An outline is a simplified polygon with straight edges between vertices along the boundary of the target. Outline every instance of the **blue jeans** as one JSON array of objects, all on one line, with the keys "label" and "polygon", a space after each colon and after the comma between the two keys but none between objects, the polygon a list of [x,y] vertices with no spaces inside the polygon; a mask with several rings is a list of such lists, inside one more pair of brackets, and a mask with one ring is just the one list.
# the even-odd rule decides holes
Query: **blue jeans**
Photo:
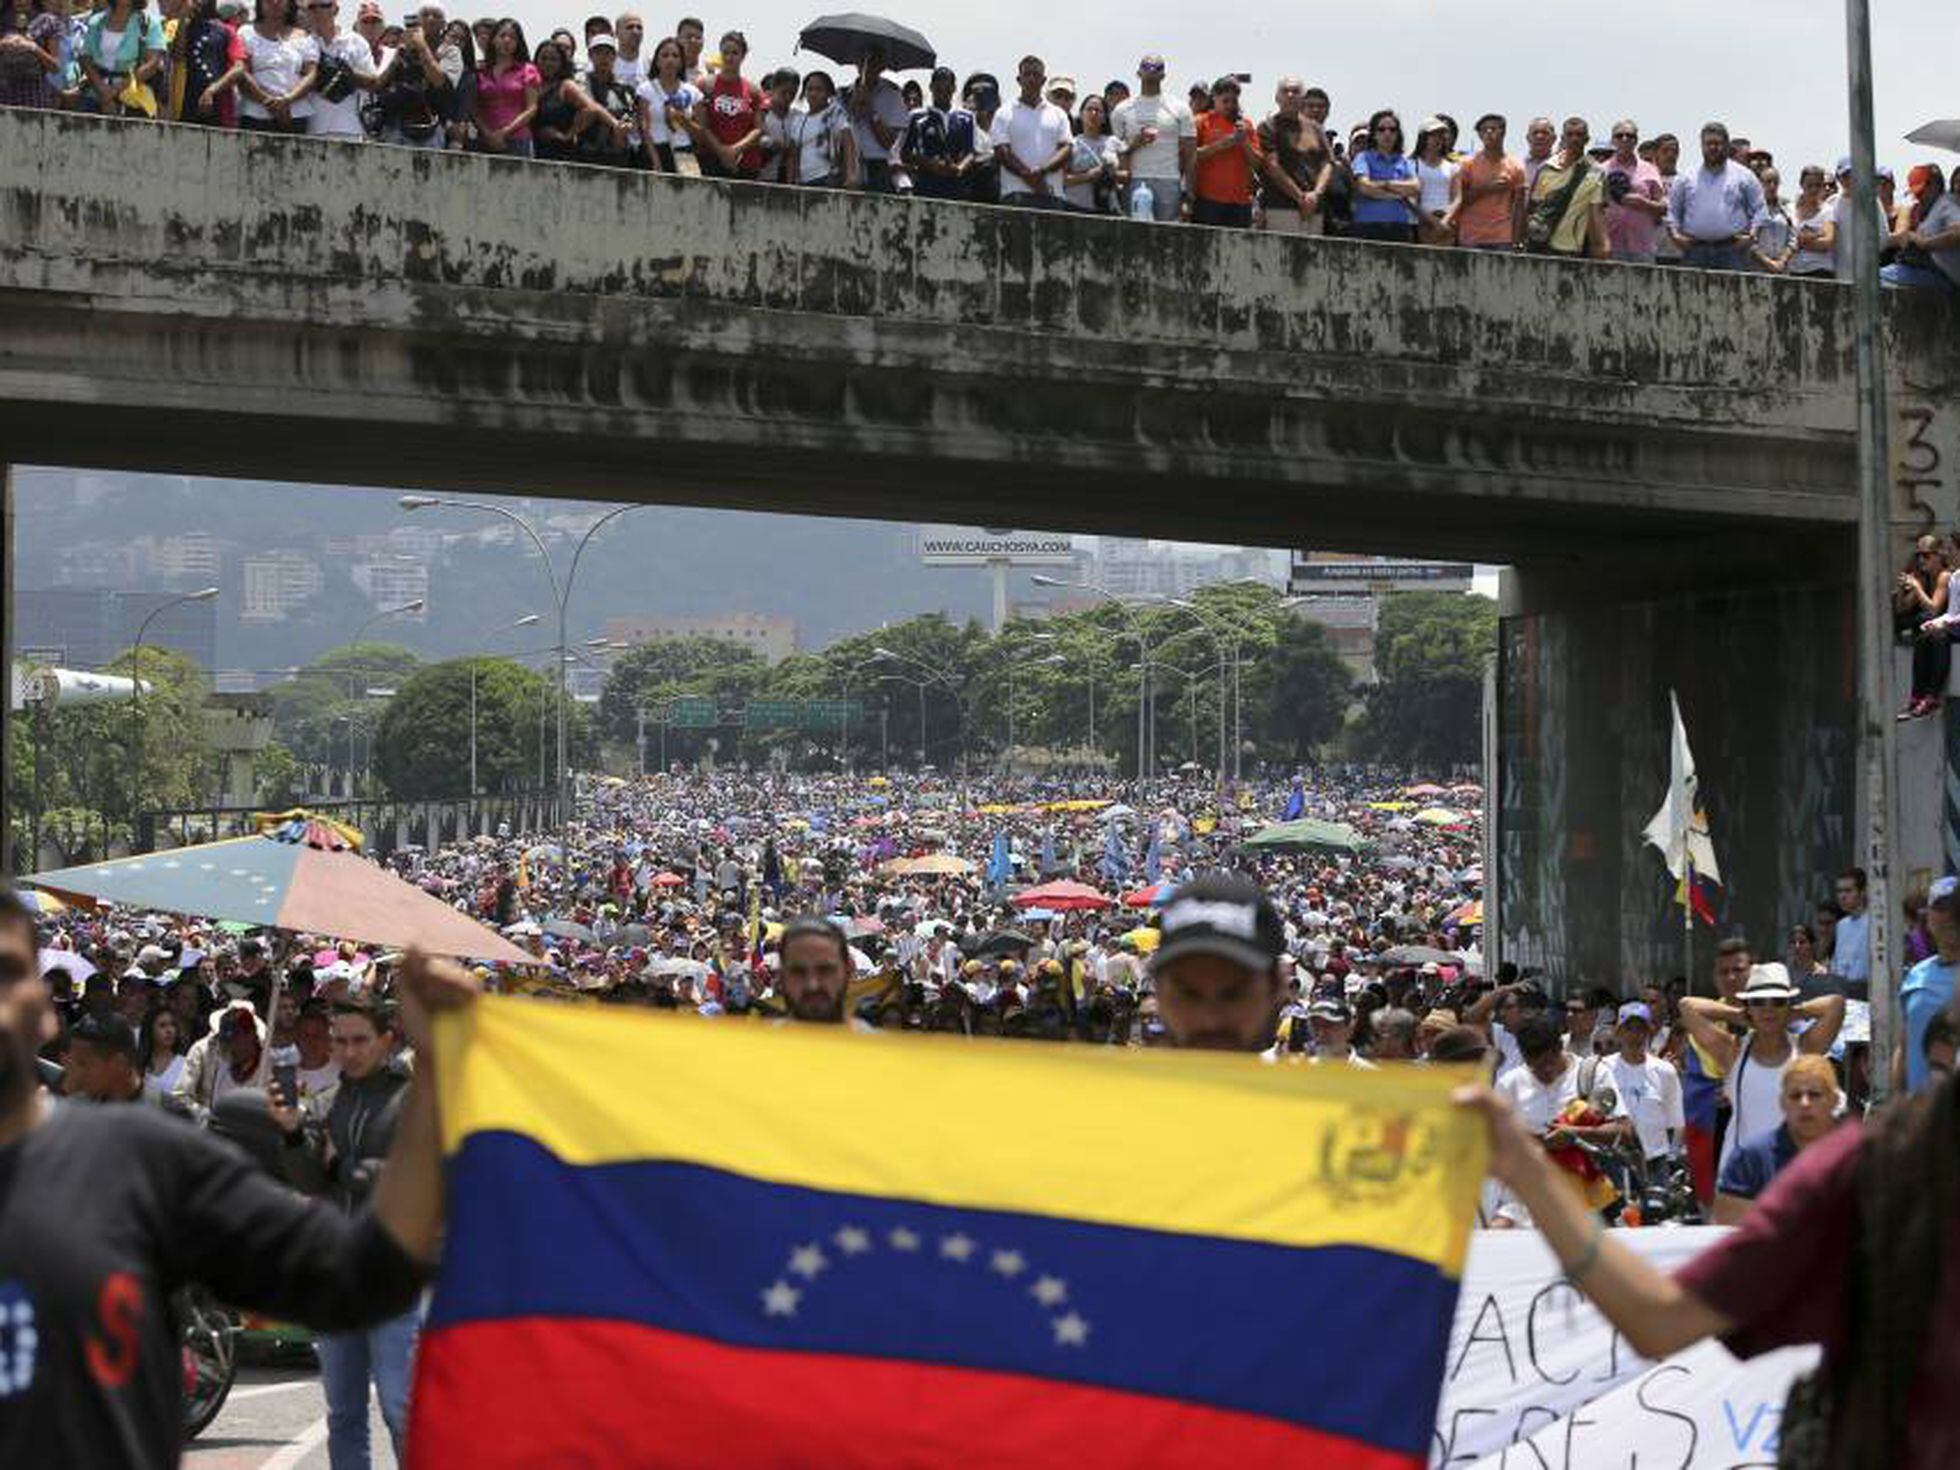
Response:
[{"label": "blue jeans", "polygon": [[1748,271],[1749,259],[1746,248],[1736,243],[1696,242],[1688,245],[1682,263],[1692,268],[1719,271]]},{"label": "blue jeans", "polygon": [[329,1459],[332,1470],[369,1470],[369,1382],[373,1381],[398,1464],[404,1462],[404,1439],[413,1353],[420,1322],[419,1307],[362,1331],[321,1335],[316,1342],[329,1427]]},{"label": "blue jeans", "polygon": [[1955,283],[1940,270],[1913,265],[1896,263],[1882,267],[1880,274],[1882,285],[1889,287],[1939,290],[1950,293],[1957,289]]}]

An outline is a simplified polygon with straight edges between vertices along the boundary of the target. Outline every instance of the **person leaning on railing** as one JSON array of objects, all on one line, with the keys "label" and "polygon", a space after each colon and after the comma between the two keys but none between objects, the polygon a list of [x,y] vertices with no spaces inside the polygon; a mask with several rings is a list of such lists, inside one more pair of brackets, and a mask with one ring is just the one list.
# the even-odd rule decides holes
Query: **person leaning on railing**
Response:
[{"label": "person leaning on railing", "polygon": [[1507,1103],[1486,1086],[1462,1089],[1457,1101],[1481,1114],[1489,1127],[1492,1175],[1524,1203],[1570,1281],[1589,1296],[1638,1353],[1657,1360],[1713,1336],[1744,1358],[1789,1345],[1821,1344],[1822,1367],[1796,1385],[1782,1421],[1785,1463],[1867,1470],[1944,1470],[1960,1461],[1960,1339],[1960,1272],[1944,1265],[1960,1258],[1960,1218],[1954,1181],[1960,1153],[1960,1094],[1951,1075],[1928,1093],[1898,1100],[1863,1123],[1847,1122],[1806,1147],[1776,1176],[1735,1229],[1670,1276],[1618,1241],[1560,1180],[1555,1166]]}]

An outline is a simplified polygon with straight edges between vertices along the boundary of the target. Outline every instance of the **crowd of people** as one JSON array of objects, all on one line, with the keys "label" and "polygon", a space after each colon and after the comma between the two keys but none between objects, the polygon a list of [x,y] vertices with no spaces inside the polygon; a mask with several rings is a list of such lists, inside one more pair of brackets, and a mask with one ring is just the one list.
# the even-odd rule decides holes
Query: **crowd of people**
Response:
[{"label": "crowd of people", "polygon": [[[24,919],[54,1019],[36,1058],[47,1091],[107,1103],[150,1101],[206,1122],[245,1112],[270,1121],[281,1174],[349,1219],[380,1218],[401,1250],[364,1249],[384,1285],[358,1314],[252,1284],[237,1300],[272,1297],[319,1326],[331,1434],[339,1451],[365,1447],[370,1380],[400,1449],[416,1320],[402,1292],[434,1250],[440,1201],[404,1183],[386,1200],[379,1181],[433,1171],[431,1105],[410,1084],[427,1066],[395,1004],[421,1007],[431,984],[532,994],[537,1001],[689,1009],[730,1024],[825,1022],[1094,1045],[1193,1046],[1263,1053],[1273,1065],[1483,1064],[1497,1162],[1481,1208],[1485,1225],[1541,1228],[1574,1274],[1644,1275],[1585,1229],[1654,1222],[1654,1177],[1687,1174],[1718,1222],[1743,1221],[1807,1157],[1836,1159],[1868,1083],[1869,921],[1862,874],[1850,869],[1774,961],[1737,936],[1721,941],[1707,987],[1674,976],[1619,988],[1483,965],[1480,792],[1348,769],[1217,792],[1198,777],[1141,790],[1098,778],[952,781],[930,774],[854,779],[733,771],[582,780],[578,819],[547,839],[502,835],[389,856],[393,869],[527,948],[535,963],[469,974],[361,945],[167,914],[53,909]],[[1912,958],[1897,1079],[1916,1095],[1951,1098],[1960,886],[1949,877],[1906,900]],[[1703,1318],[1659,1296],[1622,1324],[1639,1347],[1712,1331],[1767,1310],[1696,1264]],[[0,906],[0,968],[25,908],[10,894]],[[1277,818],[1299,839],[1268,843]]]},{"label": "crowd of people", "polygon": [[[7,0],[0,7],[0,104],[730,178],[1382,241],[1824,277],[1848,275],[1848,160],[1778,165],[1773,152],[1713,121],[1684,137],[1618,119],[1597,139],[1585,118],[1530,118],[1517,154],[1506,117],[1485,113],[1467,131],[1443,112],[1409,125],[1391,108],[1339,128],[1327,90],[1282,75],[1264,117],[1243,73],[1167,90],[1167,59],[1145,53],[1134,76],[1090,88],[1026,55],[1006,85],[994,73],[935,66],[927,81],[892,79],[883,46],[865,43],[841,71],[756,66],[742,31],[725,30],[710,49],[705,23],[689,16],[660,36],[636,13],[592,17],[533,43],[515,18],[451,19],[438,3],[393,20],[376,0],[292,0],[143,0]],[[1960,285],[1960,173],[1925,161],[1908,170],[1902,192],[1891,168],[1878,173],[1885,279],[1892,285],[1951,291]]]}]

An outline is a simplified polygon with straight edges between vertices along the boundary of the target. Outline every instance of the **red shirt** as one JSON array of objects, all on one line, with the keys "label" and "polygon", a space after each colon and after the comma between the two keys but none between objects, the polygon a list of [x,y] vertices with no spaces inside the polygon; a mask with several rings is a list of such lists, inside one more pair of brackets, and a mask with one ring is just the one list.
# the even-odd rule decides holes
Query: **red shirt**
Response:
[{"label": "red shirt", "polygon": [[[724,145],[735,143],[760,127],[760,112],[765,102],[759,88],[745,79],[732,79],[718,74],[706,90],[710,133]],[[750,177],[760,174],[764,156],[759,146],[752,146],[738,155],[736,171]]]},{"label": "red shirt", "polygon": [[[1857,1168],[1863,1135],[1856,1123],[1846,1123],[1805,1149],[1779,1174],[1733,1232],[1676,1271],[1676,1280],[1702,1302],[1738,1325],[1722,1340],[1736,1355],[1747,1358],[1790,1345],[1820,1343],[1828,1364],[1841,1361],[1849,1349],[1848,1297],[1854,1258],[1858,1211]],[[1944,1254],[1946,1262],[1926,1327],[1917,1372],[1906,1401],[1907,1426],[1898,1470],[1935,1470],[1960,1464],[1960,1365],[1960,1269],[1960,1211],[1947,1221]]]},{"label": "red shirt", "polygon": [[1196,120],[1196,142],[1200,149],[1231,135],[1236,127],[1243,127],[1248,137],[1249,149],[1228,148],[1195,163],[1194,193],[1196,197],[1223,204],[1242,205],[1251,203],[1254,178],[1261,158],[1255,127],[1247,118],[1229,120],[1214,109],[1199,115]]}]

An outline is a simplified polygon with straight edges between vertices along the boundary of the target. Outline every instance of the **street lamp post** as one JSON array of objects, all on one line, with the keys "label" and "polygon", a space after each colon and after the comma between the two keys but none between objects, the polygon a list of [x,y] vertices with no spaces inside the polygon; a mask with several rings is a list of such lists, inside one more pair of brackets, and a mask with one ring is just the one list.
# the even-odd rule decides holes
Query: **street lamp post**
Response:
[{"label": "street lamp post", "polygon": [[562,585],[544,541],[528,520],[505,507],[487,502],[414,494],[399,497],[398,503],[405,512],[431,508],[466,509],[496,515],[518,527],[528,538],[544,564],[556,612],[558,660],[555,679],[556,753],[553,785],[561,823],[571,818],[569,774],[566,758],[566,699],[567,610],[580,558],[598,529],[619,516],[642,507],[637,504],[617,506],[598,518],[577,542]]},{"label": "street lamp post", "polygon": [[131,734],[132,758],[129,782],[131,839],[132,849],[139,849],[141,842],[141,774],[144,749],[141,698],[143,683],[141,675],[141,656],[146,635],[151,623],[163,613],[181,605],[214,600],[220,595],[220,588],[210,586],[172,599],[159,605],[140,621],[131,652]]},{"label": "street lamp post", "polygon": [[921,670],[926,677],[923,682],[900,676],[906,682],[916,684],[919,691],[920,707],[921,765],[923,765],[926,752],[925,725],[925,689],[927,681],[944,689],[954,699],[963,767],[965,762],[966,728],[967,723],[964,698],[959,689],[938,669],[925,661],[896,652],[881,645],[873,648],[873,658],[909,664]]}]

